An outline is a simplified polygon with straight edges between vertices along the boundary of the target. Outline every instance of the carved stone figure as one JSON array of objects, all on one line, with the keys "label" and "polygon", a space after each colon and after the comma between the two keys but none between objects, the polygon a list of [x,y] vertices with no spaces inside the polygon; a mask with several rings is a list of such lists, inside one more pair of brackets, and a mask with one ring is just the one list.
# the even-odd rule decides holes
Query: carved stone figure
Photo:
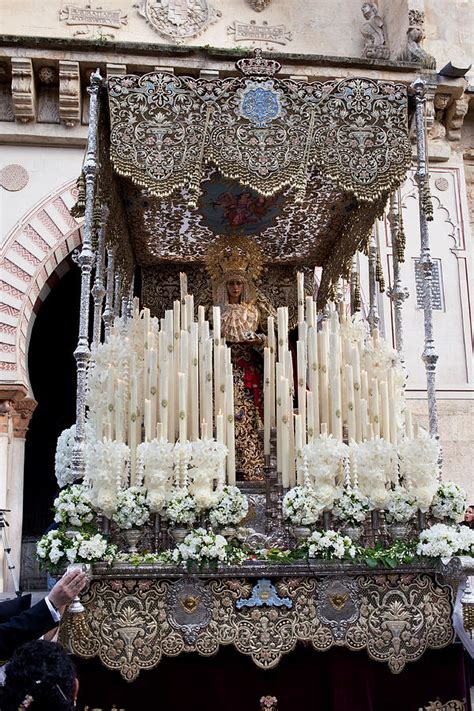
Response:
[{"label": "carved stone figure", "polygon": [[423,67],[432,69],[436,67],[436,61],[434,57],[428,53],[421,47],[421,43],[425,37],[423,26],[424,22],[424,14],[419,11],[409,10],[409,28],[407,32],[407,41],[405,49],[399,58],[405,61],[420,63]]},{"label": "carved stone figure", "polygon": [[365,40],[363,56],[369,58],[389,58],[389,50],[385,42],[385,37],[382,19],[378,12],[377,4],[373,3],[364,3],[360,9],[366,21],[361,28],[361,32]]}]

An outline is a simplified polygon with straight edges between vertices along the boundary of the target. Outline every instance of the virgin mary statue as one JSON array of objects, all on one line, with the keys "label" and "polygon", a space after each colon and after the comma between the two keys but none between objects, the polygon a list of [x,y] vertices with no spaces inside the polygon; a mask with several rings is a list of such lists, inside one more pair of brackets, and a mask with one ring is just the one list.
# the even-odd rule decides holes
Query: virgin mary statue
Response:
[{"label": "virgin mary statue", "polygon": [[217,240],[208,251],[206,258],[206,267],[212,281],[213,303],[221,308],[221,335],[231,349],[234,378],[236,461],[237,471],[244,480],[261,480],[263,476],[263,449],[261,433],[263,424],[263,349],[266,339],[265,333],[268,315],[273,314],[273,309],[256,287],[255,282],[262,270],[262,253],[256,244],[248,237],[229,238],[225,237]]}]

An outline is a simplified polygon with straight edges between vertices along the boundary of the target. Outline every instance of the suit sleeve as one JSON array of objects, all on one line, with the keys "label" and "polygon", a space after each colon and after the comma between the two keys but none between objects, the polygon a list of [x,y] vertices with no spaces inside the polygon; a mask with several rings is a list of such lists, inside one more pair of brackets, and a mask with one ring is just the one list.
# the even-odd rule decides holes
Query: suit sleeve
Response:
[{"label": "suit sleeve", "polygon": [[57,625],[52,616],[45,601],[41,600],[31,608],[12,618],[6,622],[0,624],[0,659],[4,660],[10,657],[16,648],[27,642],[38,638]]}]

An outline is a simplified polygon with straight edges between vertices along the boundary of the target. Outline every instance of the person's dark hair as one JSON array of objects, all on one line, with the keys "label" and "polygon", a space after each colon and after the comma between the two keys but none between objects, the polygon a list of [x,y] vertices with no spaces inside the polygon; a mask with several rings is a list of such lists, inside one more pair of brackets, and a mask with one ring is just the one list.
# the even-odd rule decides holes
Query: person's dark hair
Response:
[{"label": "person's dark hair", "polygon": [[35,640],[18,648],[6,668],[5,685],[0,696],[0,705],[1,711],[18,711],[18,709],[29,709],[33,711],[72,711],[74,707],[74,695],[76,672],[73,664],[61,645],[41,640]]}]

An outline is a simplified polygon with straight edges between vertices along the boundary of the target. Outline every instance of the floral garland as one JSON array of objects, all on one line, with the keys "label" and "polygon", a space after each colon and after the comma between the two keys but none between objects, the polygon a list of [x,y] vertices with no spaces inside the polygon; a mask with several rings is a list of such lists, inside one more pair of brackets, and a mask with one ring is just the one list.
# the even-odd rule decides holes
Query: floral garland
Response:
[{"label": "floral garland", "polygon": [[146,491],[143,487],[133,486],[127,489],[120,491],[117,497],[117,504],[116,509],[112,516],[113,519],[120,529],[128,529],[141,526],[148,521],[150,514],[150,510]]},{"label": "floral garland", "polygon": [[465,491],[452,481],[445,481],[440,484],[432,501],[431,510],[431,514],[437,519],[441,521],[456,522],[462,521],[466,508],[467,500]]},{"label": "floral garland", "polygon": [[235,486],[225,486],[218,492],[216,501],[212,506],[209,513],[210,524],[214,527],[234,525],[239,524],[244,519],[248,512],[248,498]]},{"label": "floral garland", "polygon": [[313,489],[307,486],[296,486],[289,490],[284,497],[282,505],[284,519],[290,521],[292,524],[300,526],[310,526],[316,523],[324,509],[324,503],[320,501]]},{"label": "floral garland", "polygon": [[417,513],[418,508],[416,498],[413,494],[402,487],[398,486],[394,490],[390,492],[387,506],[386,507],[386,519],[388,523],[407,523],[413,520]]},{"label": "floral garland", "polygon": [[370,510],[369,500],[357,488],[347,487],[335,502],[332,511],[335,518],[339,521],[348,525],[357,526],[363,523]]},{"label": "floral garland", "polygon": [[308,558],[335,559],[354,558],[356,554],[356,548],[350,538],[342,535],[336,531],[332,530],[323,531],[315,530],[302,545],[307,551]]},{"label": "floral garland", "polygon": [[55,516],[54,521],[61,524],[65,527],[80,527],[89,523],[93,520],[95,512],[91,502],[88,489],[83,484],[74,484],[63,490],[54,501]]}]

